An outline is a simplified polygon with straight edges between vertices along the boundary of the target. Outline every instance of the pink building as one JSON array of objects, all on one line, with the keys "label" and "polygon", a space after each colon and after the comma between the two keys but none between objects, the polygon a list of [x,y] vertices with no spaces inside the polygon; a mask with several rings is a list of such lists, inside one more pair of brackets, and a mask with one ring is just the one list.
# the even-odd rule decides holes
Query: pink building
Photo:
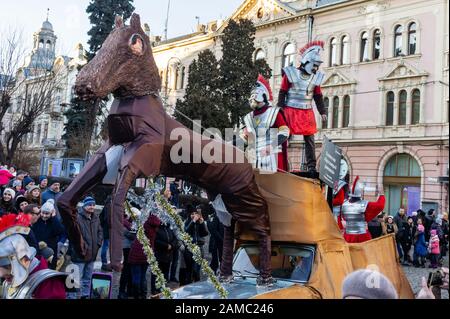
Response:
[{"label": "pink building", "polygon": [[[321,123],[318,115],[316,121],[320,130],[316,137],[318,158],[320,162],[321,139],[325,135],[341,147],[350,168],[351,180],[358,175],[367,185],[367,199],[372,199],[376,188],[385,190],[388,200],[386,211],[393,214],[402,206],[410,213],[421,207],[425,210],[432,208],[442,211],[448,211],[449,124],[448,93],[449,49],[449,0],[439,0],[245,0],[229,19],[249,18],[257,25],[255,59],[265,58],[273,70],[273,76],[270,81],[276,97],[280,85],[282,67],[295,62],[297,50],[311,38],[325,41],[326,45],[322,70],[326,75],[322,88],[328,108],[328,123]],[[163,78],[165,97],[169,107],[184,95],[188,66],[201,50],[210,49],[220,58],[221,54],[220,34],[226,25],[226,21],[211,24],[193,34],[156,44],[154,49],[155,57]],[[289,157],[292,170],[299,169],[302,160],[303,138],[295,135],[291,140]]]}]

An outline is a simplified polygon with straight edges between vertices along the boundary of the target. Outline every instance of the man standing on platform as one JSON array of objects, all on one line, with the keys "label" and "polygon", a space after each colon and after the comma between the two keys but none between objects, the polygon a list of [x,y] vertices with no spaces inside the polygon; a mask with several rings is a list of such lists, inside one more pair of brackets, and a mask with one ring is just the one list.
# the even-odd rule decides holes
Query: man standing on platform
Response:
[{"label": "man standing on platform", "polygon": [[283,69],[283,76],[278,101],[278,106],[282,107],[291,135],[303,135],[305,143],[305,152],[308,172],[310,177],[317,178],[314,135],[317,131],[315,117],[312,105],[312,99],[314,101],[323,121],[327,121],[326,109],[324,105],[322,92],[320,86],[323,80],[324,74],[317,71],[323,62],[320,57],[320,53],[323,49],[324,45],[323,41],[313,41],[304,46],[299,52],[300,56],[300,66],[297,68],[293,66],[288,66]]}]

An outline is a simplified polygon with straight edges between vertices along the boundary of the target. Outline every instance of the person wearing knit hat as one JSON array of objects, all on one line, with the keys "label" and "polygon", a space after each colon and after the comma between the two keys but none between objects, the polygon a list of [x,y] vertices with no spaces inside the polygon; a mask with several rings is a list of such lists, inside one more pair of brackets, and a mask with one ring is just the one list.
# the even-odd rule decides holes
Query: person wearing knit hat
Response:
[{"label": "person wearing knit hat", "polygon": [[14,198],[16,194],[16,193],[13,189],[9,188],[6,188],[3,192],[3,196],[4,194],[8,194],[10,195],[13,200]]},{"label": "person wearing knit hat", "polygon": [[38,185],[34,185],[30,186],[30,184],[27,188],[26,197],[28,201],[29,204],[35,204],[40,205],[42,204],[41,195],[41,190],[39,186]]},{"label": "person wearing knit hat", "polygon": [[27,200],[24,195],[20,195],[16,198],[15,203],[16,212],[19,213],[23,212],[26,206],[29,204]]},{"label": "person wearing knit hat", "polygon": [[41,175],[41,177],[40,175],[38,179],[39,183],[39,186],[42,192],[46,190],[48,184],[48,180],[47,176],[43,175]]},{"label": "person wearing knit hat", "polygon": [[84,208],[88,206],[93,206],[91,205],[95,206],[96,204],[95,199],[93,197],[87,196],[89,197],[86,197],[83,201],[82,207]]},{"label": "person wearing knit hat", "polygon": [[384,275],[378,271],[367,269],[360,269],[349,274],[344,280],[342,286],[342,299],[398,299],[397,291],[389,279]]},{"label": "person wearing knit hat", "polygon": [[15,212],[14,203],[15,191],[9,188],[6,188],[3,193],[2,197],[0,199],[0,216],[10,213],[11,213]]},{"label": "person wearing knit hat", "polygon": [[[52,199],[50,199],[42,205],[40,217],[32,227],[38,241],[43,241],[53,250],[54,254],[58,251],[58,241],[60,236],[64,234],[64,227],[57,217],[55,217],[56,213],[54,202]],[[54,258],[49,265],[49,268],[55,269],[56,267],[57,258]]]},{"label": "person wearing knit hat", "polygon": [[21,190],[22,188],[22,184],[24,183],[20,180],[17,180],[17,179],[13,181],[12,186],[12,187],[16,192]]},{"label": "person wearing knit hat", "polygon": [[35,185],[35,181],[31,178],[32,177],[26,176],[23,181],[23,189],[27,190],[27,186],[30,186]]}]

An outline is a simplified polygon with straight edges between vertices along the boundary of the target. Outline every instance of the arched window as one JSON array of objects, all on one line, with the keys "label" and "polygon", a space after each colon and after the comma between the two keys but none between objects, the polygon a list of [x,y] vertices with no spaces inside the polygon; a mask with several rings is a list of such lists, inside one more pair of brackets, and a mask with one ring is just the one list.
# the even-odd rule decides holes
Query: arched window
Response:
[{"label": "arched window", "polygon": [[337,57],[337,42],[336,38],[332,38],[330,42],[330,53],[329,66],[333,66],[336,65],[337,61],[336,59]]},{"label": "arched window", "polygon": [[255,53],[255,62],[256,60],[265,59],[266,57],[264,50],[260,49],[258,49]]},{"label": "arched window", "polygon": [[409,25],[408,30],[408,54],[411,55],[415,54],[416,52],[416,32],[417,30],[416,23],[413,22]]},{"label": "arched window", "polygon": [[39,42],[39,48],[44,48],[44,41],[42,38]]},{"label": "arched window", "polygon": [[294,65],[295,60],[295,56],[296,52],[294,44],[290,43],[289,43],[284,47],[282,61],[282,66],[283,68],[289,66]]},{"label": "arched window", "polygon": [[378,29],[376,29],[373,34],[373,50],[372,59],[375,60],[379,59],[381,50],[381,31]]},{"label": "arched window", "polygon": [[349,37],[346,35],[342,37],[341,42],[341,51],[340,64],[348,64],[349,62]]},{"label": "arched window", "polygon": [[350,112],[350,96],[346,95],[344,96],[343,115],[343,122],[342,127],[346,128],[347,127],[349,126]]},{"label": "arched window", "polygon": [[394,55],[395,57],[399,56],[403,54],[402,49],[402,38],[403,28],[401,25],[397,25],[395,28],[394,33]]},{"label": "arched window", "polygon": [[51,41],[49,40],[47,40],[46,44],[46,48],[49,49],[51,49]]},{"label": "arched window", "polygon": [[363,32],[361,35],[360,55],[360,62],[366,61],[369,59],[368,44],[368,34],[367,32]]},{"label": "arched window", "polygon": [[338,127],[339,111],[339,97],[335,96],[333,99],[332,122],[332,128],[336,128]]},{"label": "arched window", "polygon": [[393,125],[394,111],[394,101],[395,97],[393,92],[391,91],[390,90],[387,94],[386,99],[387,104],[386,107],[386,126],[391,126]]},{"label": "arched window", "polygon": [[[327,97],[324,98],[325,114],[329,115],[328,114],[329,104],[329,98]],[[322,120],[322,129],[327,129],[328,121],[323,121],[323,118]]]},{"label": "arched window", "polygon": [[406,107],[407,101],[407,93],[405,90],[401,90],[399,94],[399,115],[398,124],[401,125],[405,125],[406,123],[406,111],[407,105]]},{"label": "arched window", "polygon": [[420,121],[420,90],[418,89],[414,89],[412,92],[412,105],[411,120],[411,124],[418,124]]},{"label": "arched window", "polygon": [[404,208],[408,215],[420,208],[420,196],[421,170],[419,164],[412,156],[403,153],[394,155],[387,163],[384,170],[384,176],[383,181],[386,198],[386,209],[389,215],[395,214],[399,208]]}]

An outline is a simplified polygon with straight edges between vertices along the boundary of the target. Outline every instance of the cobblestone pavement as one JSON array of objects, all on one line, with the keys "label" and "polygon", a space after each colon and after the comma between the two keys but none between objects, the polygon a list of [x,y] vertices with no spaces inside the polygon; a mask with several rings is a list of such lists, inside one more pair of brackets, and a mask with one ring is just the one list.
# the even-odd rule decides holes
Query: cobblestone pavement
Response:
[{"label": "cobblestone pavement", "polygon": [[[436,269],[426,268],[417,268],[413,266],[403,266],[403,268],[404,272],[408,279],[415,294],[416,294],[420,291],[421,287],[421,278],[423,277],[428,278],[428,274],[433,271],[436,271]],[[449,295],[447,291],[442,290],[442,299],[449,299]],[[449,260],[448,256],[444,258],[443,266],[445,267],[449,267]]]}]

